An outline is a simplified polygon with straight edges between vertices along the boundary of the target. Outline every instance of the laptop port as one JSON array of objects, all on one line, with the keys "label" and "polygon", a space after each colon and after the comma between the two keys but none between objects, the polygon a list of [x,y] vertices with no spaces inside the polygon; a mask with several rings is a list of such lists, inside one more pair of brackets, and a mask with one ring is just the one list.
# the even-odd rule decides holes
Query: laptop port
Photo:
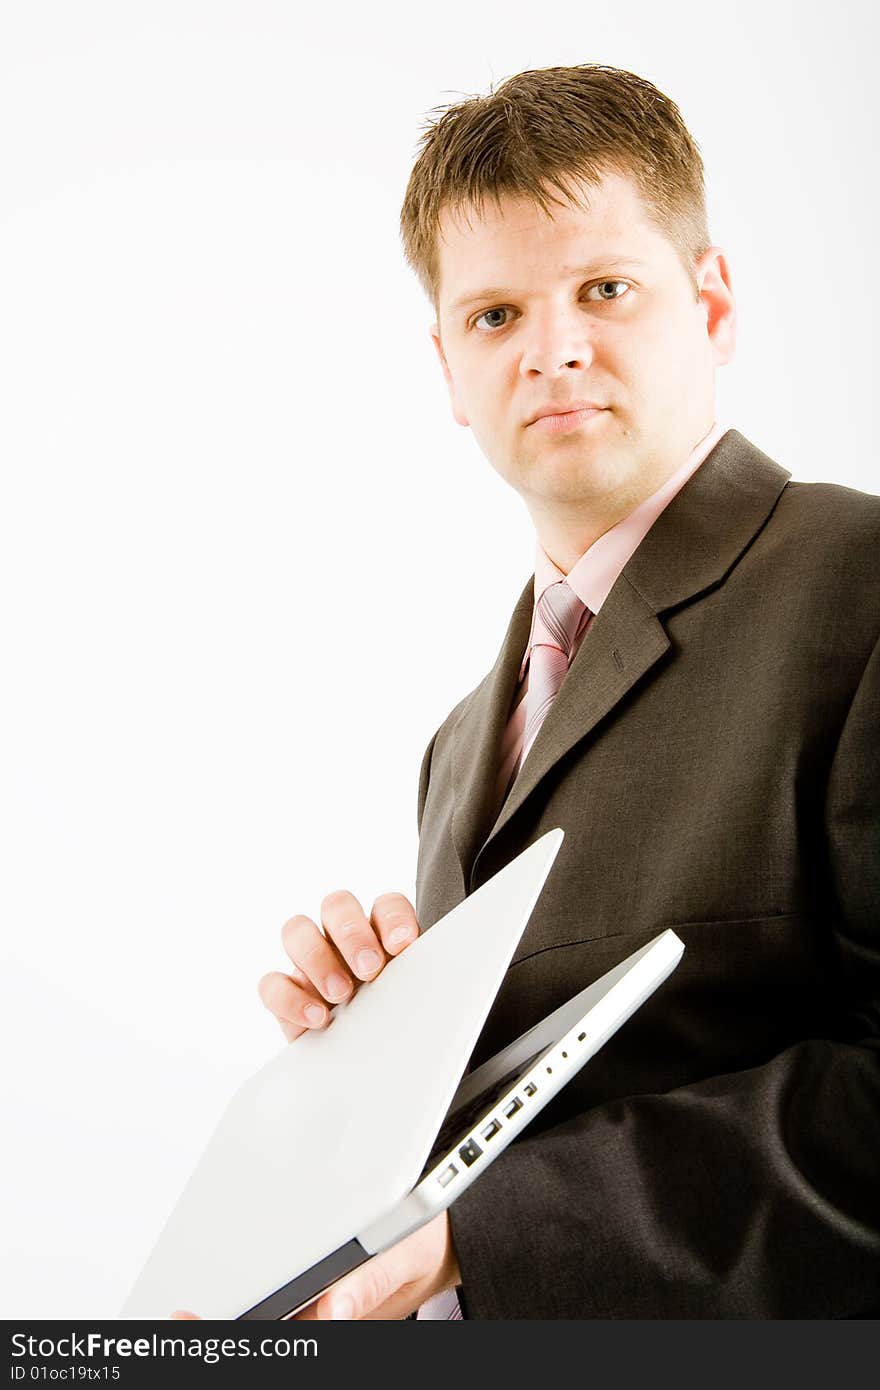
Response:
[{"label": "laptop port", "polygon": [[511,1118],[518,1110],[522,1108],[522,1101],[517,1097],[515,1097],[504,1107],[503,1112],[506,1118]]},{"label": "laptop port", "polygon": [[496,1119],[492,1119],[481,1131],[483,1139],[487,1141],[494,1137],[501,1130],[501,1123]]},{"label": "laptop port", "polygon": [[438,1181],[443,1188],[448,1185],[457,1173],[457,1167],[451,1162],[438,1176]]},{"label": "laptop port", "polygon": [[463,1162],[468,1166],[472,1165],[481,1154],[482,1150],[475,1140],[471,1139],[459,1149],[459,1155]]},{"label": "laptop port", "polygon": [[527,1096],[531,1096],[536,1093],[537,1087],[535,1083],[529,1082],[524,1088],[524,1092]]}]

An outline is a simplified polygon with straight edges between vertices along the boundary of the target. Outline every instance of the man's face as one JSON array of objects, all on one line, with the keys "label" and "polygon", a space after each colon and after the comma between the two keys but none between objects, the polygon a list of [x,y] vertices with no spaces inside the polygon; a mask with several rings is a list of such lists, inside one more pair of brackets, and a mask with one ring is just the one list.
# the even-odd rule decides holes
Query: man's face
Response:
[{"label": "man's face", "polygon": [[[524,498],[534,515],[554,509],[625,511],[656,489],[683,460],[714,422],[714,367],[733,353],[733,307],[723,255],[713,247],[696,265],[700,296],[675,247],[649,219],[633,181],[609,172],[599,185],[584,189],[588,207],[554,207],[552,219],[528,200],[510,197],[486,204],[482,218],[441,216],[438,322],[431,329],[448,384],[456,420],[470,427],[490,463]],[[540,415],[543,411],[578,407],[578,414]]]}]

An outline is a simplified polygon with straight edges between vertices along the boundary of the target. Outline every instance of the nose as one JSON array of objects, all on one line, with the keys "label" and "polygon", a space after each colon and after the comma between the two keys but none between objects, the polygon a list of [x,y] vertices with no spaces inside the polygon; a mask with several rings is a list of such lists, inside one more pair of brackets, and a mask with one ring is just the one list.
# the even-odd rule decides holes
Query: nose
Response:
[{"label": "nose", "polygon": [[542,375],[551,378],[573,370],[585,370],[593,361],[593,349],[588,336],[583,310],[578,306],[551,305],[533,312],[522,339],[523,347],[520,364],[522,374],[528,376]]}]

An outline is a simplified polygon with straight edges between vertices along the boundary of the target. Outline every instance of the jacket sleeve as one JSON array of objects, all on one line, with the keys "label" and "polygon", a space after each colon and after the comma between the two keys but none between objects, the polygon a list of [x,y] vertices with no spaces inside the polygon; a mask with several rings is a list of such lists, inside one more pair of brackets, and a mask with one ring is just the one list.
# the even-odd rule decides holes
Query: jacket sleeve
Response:
[{"label": "jacket sleeve", "polygon": [[846,982],[840,1016],[763,1064],[660,1094],[637,1095],[593,1108],[542,1132],[527,1131],[449,1209],[468,1316],[478,1318],[705,1318],[866,1317],[880,1315],[880,648],[876,646],[853,699],[832,763],[825,807],[826,872],[832,886],[827,926]]},{"label": "jacket sleeve", "polygon": [[423,757],[419,777],[417,808],[417,823],[419,834],[421,831],[421,827],[428,790],[431,761],[439,730],[432,737]]}]

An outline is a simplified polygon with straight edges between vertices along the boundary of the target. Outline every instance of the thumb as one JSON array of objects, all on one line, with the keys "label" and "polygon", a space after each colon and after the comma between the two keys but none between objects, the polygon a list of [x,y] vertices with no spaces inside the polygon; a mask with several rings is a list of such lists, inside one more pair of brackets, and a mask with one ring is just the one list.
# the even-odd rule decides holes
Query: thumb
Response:
[{"label": "thumb", "polygon": [[303,1316],[311,1316],[319,1320],[356,1320],[365,1318],[379,1309],[406,1283],[410,1275],[405,1257],[399,1252],[401,1247],[397,1246],[371,1259],[331,1288],[312,1306],[312,1310],[304,1310]]},{"label": "thumb", "polygon": [[[319,1317],[337,1320],[363,1319],[381,1307],[404,1281],[398,1249],[394,1248],[368,1261],[350,1276],[341,1282],[319,1301]],[[321,1309],[320,1304],[325,1302],[327,1308]]]}]

